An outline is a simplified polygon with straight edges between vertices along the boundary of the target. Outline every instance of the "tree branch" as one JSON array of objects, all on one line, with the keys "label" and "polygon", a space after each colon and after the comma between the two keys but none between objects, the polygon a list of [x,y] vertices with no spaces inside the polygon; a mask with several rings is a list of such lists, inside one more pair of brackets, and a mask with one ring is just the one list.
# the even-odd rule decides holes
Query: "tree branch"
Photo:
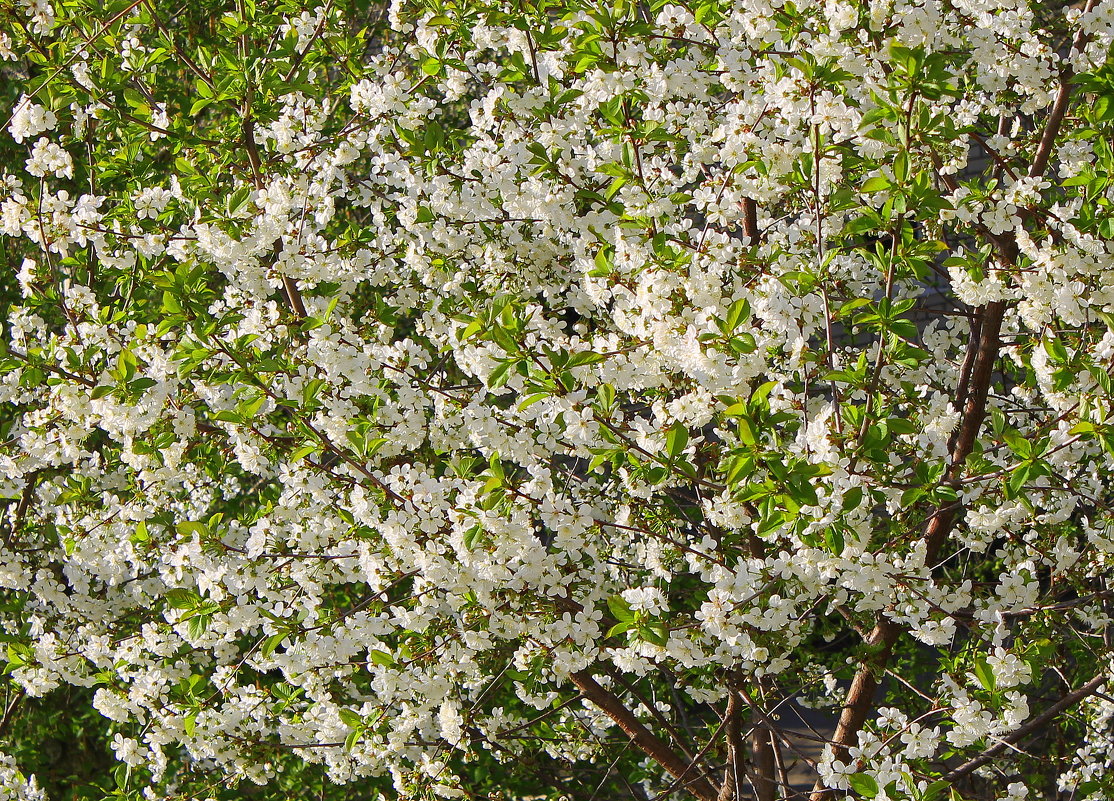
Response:
[{"label": "tree branch", "polygon": [[[1072,76],[1072,69],[1069,63],[1064,66],[1060,85],[1039,144],[1029,171],[1029,177],[1038,177],[1044,174],[1069,104]],[[1073,41],[1069,56],[1080,50],[1086,44],[1087,38],[1084,29],[1080,28]],[[1084,15],[1094,9],[1096,0],[1088,0],[1083,10]]]},{"label": "tree branch", "polygon": [[[250,107],[250,88],[245,103],[244,118],[242,128],[245,147],[253,176],[253,181],[257,190],[261,190],[264,185],[262,175],[262,164],[254,134],[254,121]],[[300,321],[306,320],[307,314],[304,303],[296,283],[292,277],[282,274],[283,293],[288,305]],[[277,262],[281,249],[281,238],[275,244],[273,261]]]},{"label": "tree branch", "polygon": [[942,777],[944,781],[953,783],[993,760],[996,756],[1027,735],[1047,725],[1062,712],[1097,691],[1108,678],[1103,674],[1099,674],[1077,689],[1067,694],[1039,715],[1033,718],[1001,739],[978,756],[961,765]]},{"label": "tree branch", "polygon": [[757,204],[754,198],[743,198],[742,205],[744,214],[743,217],[743,229],[744,235],[749,239],[749,245],[754,245],[758,244],[760,237],[757,218]]},{"label": "tree branch", "polygon": [[[591,675],[584,670],[569,675],[571,680],[581,693],[619,725],[636,746],[673,776],[681,781],[693,765],[680,758],[668,745],[647,728],[612,694],[599,685]],[[684,786],[701,801],[718,801],[718,793],[706,776],[699,775],[684,781]]]},{"label": "tree branch", "polygon": [[724,779],[719,792],[718,801],[736,801],[742,797],[744,748],[741,719],[744,706],[738,689],[731,684],[728,693],[728,702],[724,717],[724,721],[726,729],[727,757]]},{"label": "tree branch", "polygon": [[[983,306],[977,326],[972,327],[972,343],[962,369],[958,401],[964,404],[963,421],[952,443],[948,479],[954,483],[961,477],[964,462],[972,450],[986,414],[986,403],[994,365],[1001,346],[1000,335],[1005,309],[1004,302],[996,301]],[[845,758],[871,708],[878,681],[875,673],[884,669],[903,629],[880,615],[867,644],[875,651],[874,658],[860,669],[852,682],[832,745],[836,759]],[[1072,75],[1070,65],[1065,65],[1058,91],[1028,173],[1029,177],[1039,177],[1045,172],[1070,103]],[[949,535],[961,506],[954,504],[936,509],[926,528],[926,565],[934,563]],[[1016,264],[1018,249],[1013,234],[995,236],[982,231],[996,248],[998,261],[1005,267]],[[830,792],[818,779],[809,801],[824,801]],[[1087,41],[1082,28],[1074,38],[1071,53],[1078,51]],[[1088,0],[1083,13],[1093,10],[1096,0]],[[1056,715],[1055,706],[1044,714]],[[995,747],[1006,748],[1005,743]]]},{"label": "tree branch", "polygon": [[[1000,301],[987,304],[983,309],[977,337],[970,346],[974,353],[969,359],[971,370],[962,423],[952,445],[949,480],[954,483],[961,477],[965,461],[973,447],[986,414],[986,404],[994,366],[1000,347],[1000,333],[1006,305]],[[866,643],[873,653],[856,674],[848,693],[832,743],[834,758],[844,760],[850,748],[857,743],[857,735],[873,706],[879,676],[883,673],[903,628],[881,614]],[[951,504],[936,509],[925,530],[926,550],[925,562],[930,565],[935,562],[954,524],[960,505]],[[830,792],[818,779],[809,801],[825,801]]]},{"label": "tree branch", "polygon": [[777,781],[775,777],[775,764],[773,742],[773,733],[764,723],[754,723],[751,733],[751,760],[753,767],[754,777],[753,782],[756,801],[775,801],[777,788]]}]

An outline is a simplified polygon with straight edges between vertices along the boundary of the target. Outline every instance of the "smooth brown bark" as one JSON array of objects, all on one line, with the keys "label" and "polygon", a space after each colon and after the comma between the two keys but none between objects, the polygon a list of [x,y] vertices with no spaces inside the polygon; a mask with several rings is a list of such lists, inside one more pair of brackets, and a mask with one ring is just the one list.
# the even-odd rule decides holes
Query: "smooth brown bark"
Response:
[{"label": "smooth brown bark", "polygon": [[727,764],[723,781],[717,801],[737,801],[741,798],[744,773],[744,740],[742,730],[742,716],[744,705],[738,690],[733,687],[729,691],[728,702],[725,714],[725,737],[727,745]]},{"label": "smooth brown bark", "polygon": [[[972,330],[972,348],[964,362],[956,401],[964,405],[961,427],[953,442],[949,477],[953,482],[961,475],[963,463],[973,448],[986,413],[986,403],[994,364],[1000,349],[1000,332],[1005,309],[1004,303],[994,302],[985,306]],[[876,651],[875,664],[863,666],[854,678],[833,743],[833,749],[838,758],[847,754],[872,707],[877,684],[876,676],[885,666],[903,629],[881,616],[868,641]],[[1061,82],[1028,172],[1029,177],[1040,177],[1045,173],[1070,104],[1072,76],[1070,67],[1065,66]],[[935,562],[953,526],[960,505],[953,505],[936,509],[926,529],[926,563],[930,565]],[[984,230],[984,234],[994,246],[998,260],[1004,268],[1016,264],[1018,249],[1013,234],[995,236]],[[1021,729],[1037,722],[1039,726],[1053,719],[1061,709],[1062,699]],[[818,779],[809,801],[824,801],[832,793]],[[1071,51],[1078,51],[1088,40],[1082,28],[1073,40]],[[1096,677],[1078,693],[1095,684],[1086,694],[1094,691],[1102,682]],[[985,754],[970,763],[978,762],[971,770],[991,759]],[[1097,0],[1087,0],[1084,14],[1094,9]],[[949,780],[961,770],[966,769],[966,765],[947,775]],[[1006,747],[1004,743],[993,753],[998,754]]]},{"label": "smooth brown bark", "polygon": [[751,758],[754,776],[753,782],[756,801],[775,801],[777,790],[777,780],[775,774],[775,764],[773,743],[772,738],[773,734],[764,724],[756,722],[753,726],[751,736]]},{"label": "smooth brown bark", "polygon": [[631,739],[632,743],[671,774],[684,787],[701,801],[718,801],[719,793],[697,765],[681,758],[663,741],[638,720],[635,716],[619,699],[599,685],[589,673],[581,671],[570,675],[570,679],[583,695],[610,717]]},{"label": "smooth brown bark", "polygon": [[[994,367],[1000,348],[1000,334],[1005,308],[1002,302],[986,304],[981,311],[977,338],[969,345],[973,352],[968,361],[971,367],[965,393],[966,398],[961,425],[952,445],[949,478],[953,482],[961,477],[965,460],[972,450],[986,415],[986,405]],[[876,624],[867,639],[870,655],[853,679],[832,741],[833,753],[840,762],[847,759],[849,749],[857,743],[857,736],[873,707],[879,679],[889,661],[893,649],[904,629],[880,614]],[[931,566],[936,560],[953,527],[960,506],[954,504],[935,509],[925,530],[926,548],[926,564]],[[826,801],[832,792],[818,779],[809,801]]]},{"label": "smooth brown bark", "polygon": [[757,204],[755,200],[751,198],[745,198],[742,202],[744,215],[743,218],[743,233],[748,238],[750,246],[758,243],[760,238],[757,217]]}]

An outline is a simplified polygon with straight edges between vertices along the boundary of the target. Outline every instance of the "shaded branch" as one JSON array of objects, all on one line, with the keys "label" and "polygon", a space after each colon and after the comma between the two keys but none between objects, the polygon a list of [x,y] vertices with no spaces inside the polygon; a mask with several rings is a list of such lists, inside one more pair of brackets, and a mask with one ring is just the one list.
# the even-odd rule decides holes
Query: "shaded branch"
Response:
[{"label": "shaded branch", "polygon": [[728,702],[724,717],[726,731],[727,755],[727,763],[718,801],[731,801],[742,797],[744,751],[741,719],[744,706],[738,690],[732,686],[728,693]]},{"label": "shaded branch", "polygon": [[[638,720],[632,712],[615,696],[606,690],[585,670],[570,674],[570,679],[583,695],[612,719],[631,738],[631,742],[678,780],[683,780],[694,764],[683,760],[663,741]],[[718,793],[709,780],[700,774],[683,782],[684,786],[701,801],[718,801]]]},{"label": "shaded branch", "polygon": [[1097,691],[1108,678],[1103,674],[1099,674],[1077,689],[1064,696],[1039,715],[1033,718],[1001,739],[978,756],[961,765],[942,777],[944,781],[953,783],[993,760],[1001,753],[1029,734],[1051,723],[1059,714]]},{"label": "shaded branch", "polygon": [[[261,168],[262,165],[254,135],[254,121],[250,108],[250,91],[249,91],[242,128],[245,147],[252,172],[254,185],[258,191],[264,188]],[[306,318],[307,314],[304,302],[293,278],[287,275],[281,274],[283,293],[288,305],[300,321]],[[281,249],[281,237],[275,244],[273,262],[277,262]]]}]

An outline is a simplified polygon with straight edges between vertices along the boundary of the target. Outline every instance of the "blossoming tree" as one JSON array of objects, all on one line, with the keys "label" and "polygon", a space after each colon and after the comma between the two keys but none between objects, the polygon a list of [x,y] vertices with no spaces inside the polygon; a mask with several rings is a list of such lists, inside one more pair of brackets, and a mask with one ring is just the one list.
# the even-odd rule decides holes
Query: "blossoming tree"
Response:
[{"label": "blossoming tree", "polygon": [[[364,0],[4,0],[0,5],[0,55],[9,114],[0,151],[0,223],[5,321],[0,370],[0,611],[5,653],[1,798],[119,798],[507,798],[888,799],[1112,797],[1112,587],[1114,469],[1114,1],[1051,10],[1025,0],[398,0],[386,6]],[[87,726],[96,770],[50,779],[40,738],[48,723]],[[810,733],[787,712],[808,704],[833,724]]]}]

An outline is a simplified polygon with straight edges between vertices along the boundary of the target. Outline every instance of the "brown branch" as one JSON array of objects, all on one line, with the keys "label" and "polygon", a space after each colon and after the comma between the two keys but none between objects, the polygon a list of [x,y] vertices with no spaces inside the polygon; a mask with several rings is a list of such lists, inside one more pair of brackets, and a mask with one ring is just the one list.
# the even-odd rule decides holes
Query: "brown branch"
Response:
[{"label": "brown branch", "polygon": [[[872,708],[880,674],[884,668],[901,631],[897,624],[882,615],[867,640],[867,645],[873,652],[873,659],[868,660],[855,675],[848,693],[832,741],[833,755],[838,761],[846,759],[850,748],[857,744],[857,736]],[[831,792],[818,779],[810,797],[810,801],[824,801]]]},{"label": "brown branch", "polygon": [[151,0],[147,0],[146,3],[153,22],[166,37],[175,53],[185,66],[201,80],[217,95],[218,91],[212,78],[203,70],[181,49],[170,32],[160,19],[156,11],[155,5]]},{"label": "brown branch", "polygon": [[7,353],[11,356],[24,362],[31,367],[38,368],[61,376],[69,380],[77,382],[87,387],[94,388],[97,386],[97,382],[89,378],[69,371],[54,364],[44,361],[41,363],[34,363],[29,354],[22,352],[8,346]]},{"label": "brown branch", "polygon": [[[961,477],[966,458],[971,453],[986,414],[986,404],[994,366],[1000,347],[1000,334],[1005,308],[1004,302],[992,302],[983,307],[977,338],[972,339],[968,358],[971,368],[962,424],[952,443],[949,480],[954,483]],[[871,655],[854,677],[832,742],[834,758],[844,760],[850,748],[857,743],[857,735],[872,709],[880,675],[884,671],[903,628],[881,614],[867,641]],[[934,564],[953,527],[960,505],[950,504],[936,509],[925,530],[926,550],[925,564]],[[831,792],[818,780],[809,801],[824,801]]]},{"label": "brown branch", "polygon": [[1099,674],[1077,689],[1067,694],[1040,714],[1005,736],[978,756],[961,765],[942,777],[944,781],[953,783],[993,760],[1009,747],[1029,734],[1047,725],[1062,712],[1095,692],[1108,678],[1103,674]]},{"label": "brown branch", "polygon": [[[1056,139],[1062,125],[1070,99],[1071,83],[1073,77],[1070,63],[1064,65],[1061,82],[1039,144],[1029,171],[1029,177],[1039,177],[1045,173]],[[1078,51],[1086,44],[1087,38],[1085,29],[1081,27],[1073,42],[1069,55]],[[1097,0],[1088,0],[1082,13],[1089,13],[1095,6]]]},{"label": "brown branch", "polygon": [[753,767],[754,777],[753,782],[756,801],[775,801],[777,786],[775,775],[775,764],[773,742],[773,733],[763,723],[755,723],[751,732],[751,759]]},{"label": "brown branch", "polygon": [[[949,481],[955,484],[962,475],[963,465],[974,445],[986,414],[986,403],[994,365],[1001,345],[1000,334],[1006,305],[1001,301],[986,304],[982,310],[978,326],[972,328],[971,346],[964,363],[959,386],[960,402],[964,404],[963,422],[952,443]],[[832,745],[836,759],[845,758],[872,706],[878,681],[876,673],[884,670],[895,645],[903,629],[881,615],[867,642],[874,652],[873,658],[858,671],[850,688]],[[1071,99],[1071,68],[1065,65],[1058,91],[1028,173],[1029,177],[1039,177],[1045,173]],[[960,504],[937,508],[926,528],[926,565],[935,562],[953,527]],[[998,260],[1003,267],[1016,265],[1018,249],[1013,234],[993,235],[982,229],[996,250]],[[831,794],[818,779],[809,801],[824,801]],[[1087,40],[1082,28],[1073,41],[1072,52],[1079,50]],[[1058,713],[1057,704],[1037,719],[1045,723]],[[1093,10],[1096,0],[1088,0],[1083,13]],[[995,754],[1006,747],[1007,740],[993,748]],[[1095,688],[1102,682],[1096,677],[1077,693],[1082,691],[1097,681]],[[971,770],[986,762],[979,762]]]},{"label": "brown branch", "polygon": [[731,801],[742,798],[742,779],[744,752],[741,719],[744,706],[738,689],[731,685],[728,692],[728,702],[724,717],[724,723],[726,728],[727,760],[724,778],[717,801]]},{"label": "brown branch", "polygon": [[725,715],[711,735],[696,755],[696,760],[689,765],[682,775],[678,777],[649,801],[662,801],[671,795],[684,784],[687,773],[691,771],[719,739],[726,727],[727,720]]},{"label": "brown branch", "polygon": [[[262,165],[254,135],[254,120],[250,109],[251,95],[250,88],[245,101],[245,112],[242,126],[244,142],[256,189],[261,190],[264,186],[261,169]],[[304,320],[308,315],[301,295],[293,278],[284,274],[281,277],[284,295],[288,305],[300,321]],[[281,237],[275,244],[273,261],[277,262],[281,249]]]},{"label": "brown branch", "polygon": [[18,534],[22,526],[34,497],[39,477],[44,469],[37,469],[28,474],[17,506],[14,512],[11,530],[12,535]]},{"label": "brown branch", "polygon": [[[636,746],[673,776],[680,780],[689,772],[692,764],[679,757],[668,745],[642,724],[622,702],[596,682],[586,670],[570,674],[571,680],[581,693],[613,720],[631,739]],[[701,801],[718,801],[718,793],[706,776],[699,775],[684,781],[685,787]]]},{"label": "brown branch", "polygon": [[[72,48],[70,56],[63,64],[56,68],[46,80],[36,82],[39,86],[27,95],[28,100],[34,99],[45,89],[53,84],[55,78],[69,68],[81,55],[83,48],[79,46]],[[129,14],[145,0],[135,0],[127,6],[113,15],[91,36],[84,39],[83,44],[88,46],[110,29],[119,20]],[[19,108],[18,103],[5,122],[0,127],[4,129],[8,128]],[[36,40],[28,34],[27,39],[34,44]],[[22,25],[22,21],[16,16],[17,21]]]},{"label": "brown branch", "polygon": [[683,756],[691,763],[696,761],[697,757],[685,744],[686,740],[654,704],[641,693],[637,688],[627,681],[622,672],[611,666],[605,664],[601,666],[604,672],[621,685],[624,690],[628,693],[643,707],[649,712],[651,716],[673,740]]},{"label": "brown branch", "polygon": [[[951,464],[949,475],[954,481],[961,477],[964,462],[972,450],[985,416],[987,399],[994,365],[1001,345],[1000,336],[1005,309],[1004,301],[996,301],[986,305],[979,316],[978,337],[973,339],[970,348],[974,352],[968,388],[963,413],[963,422],[952,443],[950,456]],[[928,560],[935,556],[935,551],[931,550]]]},{"label": "brown branch", "polygon": [[2,717],[0,717],[0,735],[4,734],[9,725],[13,719],[13,713],[17,711],[19,706],[26,696],[26,692],[22,688],[14,693],[5,708]]},{"label": "brown branch", "polygon": [[791,783],[787,767],[784,756],[784,748],[781,738],[771,731],[771,742],[778,785],[786,792],[791,792]]},{"label": "brown branch", "polygon": [[757,204],[754,198],[743,198],[742,205],[744,214],[743,217],[743,230],[744,234],[749,240],[748,244],[752,246],[758,244],[760,237],[757,218]]},{"label": "brown branch", "polygon": [[[966,403],[974,361],[978,351],[974,348],[969,348],[961,368],[959,379],[957,383],[956,395],[957,405],[962,408]],[[981,315],[972,315],[969,320],[970,332],[970,341],[978,341],[981,336]]]},{"label": "brown branch", "polygon": [[549,709],[537,716],[511,728],[499,731],[495,735],[497,739],[502,739],[518,732],[529,728],[538,723],[547,719],[552,716],[557,712],[581,700],[584,696],[580,693],[562,702],[556,706]]}]

